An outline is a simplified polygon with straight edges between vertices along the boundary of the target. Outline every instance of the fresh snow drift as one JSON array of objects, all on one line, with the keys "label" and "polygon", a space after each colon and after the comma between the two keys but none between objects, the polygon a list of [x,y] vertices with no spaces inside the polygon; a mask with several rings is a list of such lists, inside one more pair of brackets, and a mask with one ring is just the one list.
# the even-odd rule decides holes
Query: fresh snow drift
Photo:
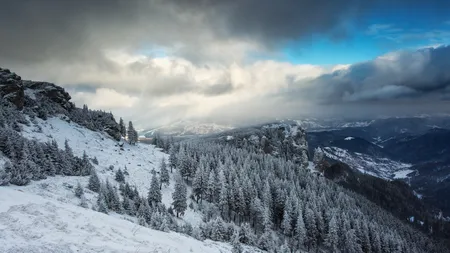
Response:
[{"label": "fresh snow drift", "polygon": [[172,232],[167,233],[150,229],[119,218],[51,199],[24,192],[17,188],[1,187],[0,192],[0,238],[0,252],[17,253],[42,253],[55,253],[78,252],[89,253],[93,252],[130,253],[142,253],[165,252],[175,253],[182,252],[231,252],[231,247],[225,243],[215,242],[207,240],[202,242],[186,236]]}]

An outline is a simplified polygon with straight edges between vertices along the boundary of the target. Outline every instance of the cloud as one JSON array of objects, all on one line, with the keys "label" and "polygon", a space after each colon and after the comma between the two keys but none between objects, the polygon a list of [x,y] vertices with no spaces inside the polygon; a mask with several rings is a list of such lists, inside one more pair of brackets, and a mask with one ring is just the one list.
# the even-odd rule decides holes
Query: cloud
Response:
[{"label": "cloud", "polygon": [[[375,7],[391,8],[390,1],[335,0],[285,0],[278,2],[267,0],[140,0],[133,1],[111,0],[81,0],[75,1],[41,0],[25,1],[7,1],[1,4],[0,17],[0,65],[11,69],[27,79],[51,81],[68,89],[78,104],[87,103],[93,108],[110,110],[128,119],[135,119],[141,126],[158,125],[182,118],[208,118],[214,120],[242,121],[264,117],[293,116],[308,112],[333,111],[327,104],[348,105],[358,103],[392,102],[419,99],[426,101],[448,100],[448,74],[441,70],[448,69],[448,52],[447,48],[423,49],[416,52],[395,52],[372,61],[353,65],[321,66],[255,59],[253,55],[275,55],[287,41],[311,38],[311,34],[342,39],[360,24],[359,18]],[[424,36],[432,40],[447,37],[446,31],[436,30],[427,32],[401,31],[397,27],[380,24],[371,27],[368,32],[380,37],[387,33],[394,40],[408,40]],[[411,1],[402,0],[395,3],[406,6],[413,5]],[[435,0],[435,6],[445,8],[449,4]]]},{"label": "cloud", "polygon": [[138,98],[123,94],[119,93],[115,90],[104,88],[100,88],[96,90],[95,89],[95,93],[81,92],[76,92],[72,94],[74,102],[78,104],[86,104],[94,108],[100,108],[106,110],[112,110],[122,108],[132,108],[139,100]]},{"label": "cloud", "polygon": [[343,104],[349,102],[392,101],[402,101],[406,100],[423,101],[420,103],[438,103],[448,97],[448,93],[450,89],[450,73],[446,70],[450,68],[450,61],[448,61],[450,54],[450,46],[442,46],[419,49],[415,51],[399,51],[390,53],[379,57],[372,61],[355,64],[345,69],[336,71],[330,74],[326,74],[309,82],[301,88],[297,88],[297,94],[306,94],[310,99],[320,104]]}]

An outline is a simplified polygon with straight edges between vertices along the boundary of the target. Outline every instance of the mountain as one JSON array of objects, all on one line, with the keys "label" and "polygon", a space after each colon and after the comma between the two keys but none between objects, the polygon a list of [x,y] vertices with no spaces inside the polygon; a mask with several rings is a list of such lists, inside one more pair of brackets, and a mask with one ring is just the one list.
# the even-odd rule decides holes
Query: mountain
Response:
[{"label": "mountain", "polygon": [[151,129],[141,131],[141,135],[149,138],[153,137],[158,134],[163,135],[169,135],[177,137],[185,137],[203,135],[217,133],[232,129],[234,127],[212,123],[203,123],[195,121],[182,120],[170,124]]},{"label": "mountain", "polygon": [[369,125],[360,127],[343,127],[334,129],[320,130],[315,129],[307,132],[310,153],[314,152],[315,148],[320,148],[330,160],[343,162],[347,164],[353,169],[385,179],[401,179],[408,183],[415,192],[426,202],[433,206],[441,209],[445,215],[450,215],[450,206],[445,197],[450,191],[449,184],[450,172],[449,167],[450,159],[450,134],[450,117],[446,115],[436,116],[400,117],[395,118],[375,119]]},{"label": "mountain", "polygon": [[[76,108],[67,92],[62,88],[51,83],[27,81],[6,69],[0,69],[0,200],[2,204],[0,208],[0,252],[167,252],[231,252],[233,246],[228,243],[207,240],[200,232],[200,225],[205,226],[197,204],[192,202],[180,219],[170,214],[167,207],[171,208],[176,184],[176,173],[168,171],[168,183],[161,187],[161,204],[150,207],[147,199],[154,174],[160,174],[163,159],[168,160],[168,155],[152,145],[141,144],[131,145],[122,139],[119,128],[112,114],[101,111],[90,110],[87,106]],[[98,178],[98,188],[93,191],[91,180]],[[244,249],[254,252],[260,252],[255,248],[243,245]],[[122,172],[122,182],[117,180]]]},{"label": "mountain", "polygon": [[[301,252],[344,252],[350,249],[355,252],[449,252],[444,240],[435,235],[445,230],[445,226],[435,226],[434,220],[422,221],[420,205],[413,213],[407,194],[398,194],[401,188],[383,189],[362,186],[358,188],[378,192],[376,196],[388,195],[378,202],[353,189],[345,187],[335,178],[320,176],[328,173],[317,171],[308,154],[307,132],[296,124],[274,123],[187,138],[176,142],[170,137],[156,143],[165,149],[152,145],[126,142],[122,135],[127,132],[111,113],[89,109],[87,105],[77,109],[63,88],[44,82],[24,81],[9,71],[1,69],[0,90],[0,201],[1,252],[140,252],[283,252],[295,250]],[[405,220],[390,209],[401,208],[403,215],[414,215],[418,220]],[[349,176],[344,181],[355,185],[362,180],[368,185],[367,174],[352,180]],[[362,142],[355,146],[355,150],[373,150]],[[389,188],[394,183],[388,182],[381,188]],[[390,206],[395,200],[399,204]]]}]

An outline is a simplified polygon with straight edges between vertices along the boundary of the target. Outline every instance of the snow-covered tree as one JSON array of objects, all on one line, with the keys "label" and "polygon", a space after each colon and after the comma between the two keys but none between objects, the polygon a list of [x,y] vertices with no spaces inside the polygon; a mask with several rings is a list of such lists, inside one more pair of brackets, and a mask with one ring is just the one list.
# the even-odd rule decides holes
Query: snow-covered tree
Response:
[{"label": "snow-covered tree", "polygon": [[124,183],[125,182],[125,178],[123,173],[121,169],[119,168],[116,172],[115,176],[115,180],[120,183]]},{"label": "snow-covered tree", "polygon": [[183,214],[184,212],[187,208],[187,191],[186,186],[181,177],[179,175],[178,177],[175,184],[175,189],[173,193],[172,192],[172,197],[173,201],[172,204],[176,213],[177,217],[179,217],[179,214]]},{"label": "snow-covered tree", "polygon": [[235,228],[231,240],[232,249],[232,253],[243,253],[243,248],[240,242],[240,236],[239,229]]},{"label": "snow-covered tree", "polygon": [[161,162],[160,169],[160,181],[161,185],[164,184],[167,186],[170,184],[170,177],[169,172],[167,168],[166,162],[164,157],[163,157]]},{"label": "snow-covered tree", "polygon": [[133,124],[130,120],[129,123],[129,127],[128,125],[127,135],[128,141],[130,145],[133,145],[137,143],[138,139],[137,131],[134,129]]},{"label": "snow-covered tree", "polygon": [[120,118],[119,123],[119,130],[122,137],[125,137],[127,133],[126,129],[125,124],[122,118]]},{"label": "snow-covered tree", "polygon": [[152,207],[156,207],[162,201],[162,197],[159,180],[155,173],[152,177],[150,186],[148,194],[148,199],[149,203]]},{"label": "snow-covered tree", "polygon": [[89,179],[88,185],[88,189],[95,192],[99,192],[101,184],[99,179],[97,173],[93,170]]},{"label": "snow-covered tree", "polygon": [[338,227],[337,221],[335,215],[333,215],[330,220],[329,223],[328,227],[328,231],[325,237],[325,245],[331,249],[331,250],[336,251],[339,242]]},{"label": "snow-covered tree", "polygon": [[80,198],[84,195],[84,191],[82,186],[81,186],[80,182],[78,182],[76,187],[75,190],[75,196],[79,198]]},{"label": "snow-covered tree", "polygon": [[107,214],[108,212],[108,207],[107,207],[105,195],[101,192],[100,192],[97,199],[97,211]]}]

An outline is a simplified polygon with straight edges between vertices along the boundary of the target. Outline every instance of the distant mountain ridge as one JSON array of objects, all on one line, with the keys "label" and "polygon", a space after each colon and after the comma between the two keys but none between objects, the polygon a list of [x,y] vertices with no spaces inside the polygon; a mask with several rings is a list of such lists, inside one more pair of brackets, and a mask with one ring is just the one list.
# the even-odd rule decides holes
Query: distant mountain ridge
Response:
[{"label": "distant mountain ridge", "polygon": [[172,123],[155,128],[144,130],[139,133],[147,137],[152,137],[158,134],[162,135],[181,136],[192,136],[212,134],[221,132],[232,129],[234,127],[226,125],[222,125],[210,122],[201,122],[190,120],[181,120]]}]

